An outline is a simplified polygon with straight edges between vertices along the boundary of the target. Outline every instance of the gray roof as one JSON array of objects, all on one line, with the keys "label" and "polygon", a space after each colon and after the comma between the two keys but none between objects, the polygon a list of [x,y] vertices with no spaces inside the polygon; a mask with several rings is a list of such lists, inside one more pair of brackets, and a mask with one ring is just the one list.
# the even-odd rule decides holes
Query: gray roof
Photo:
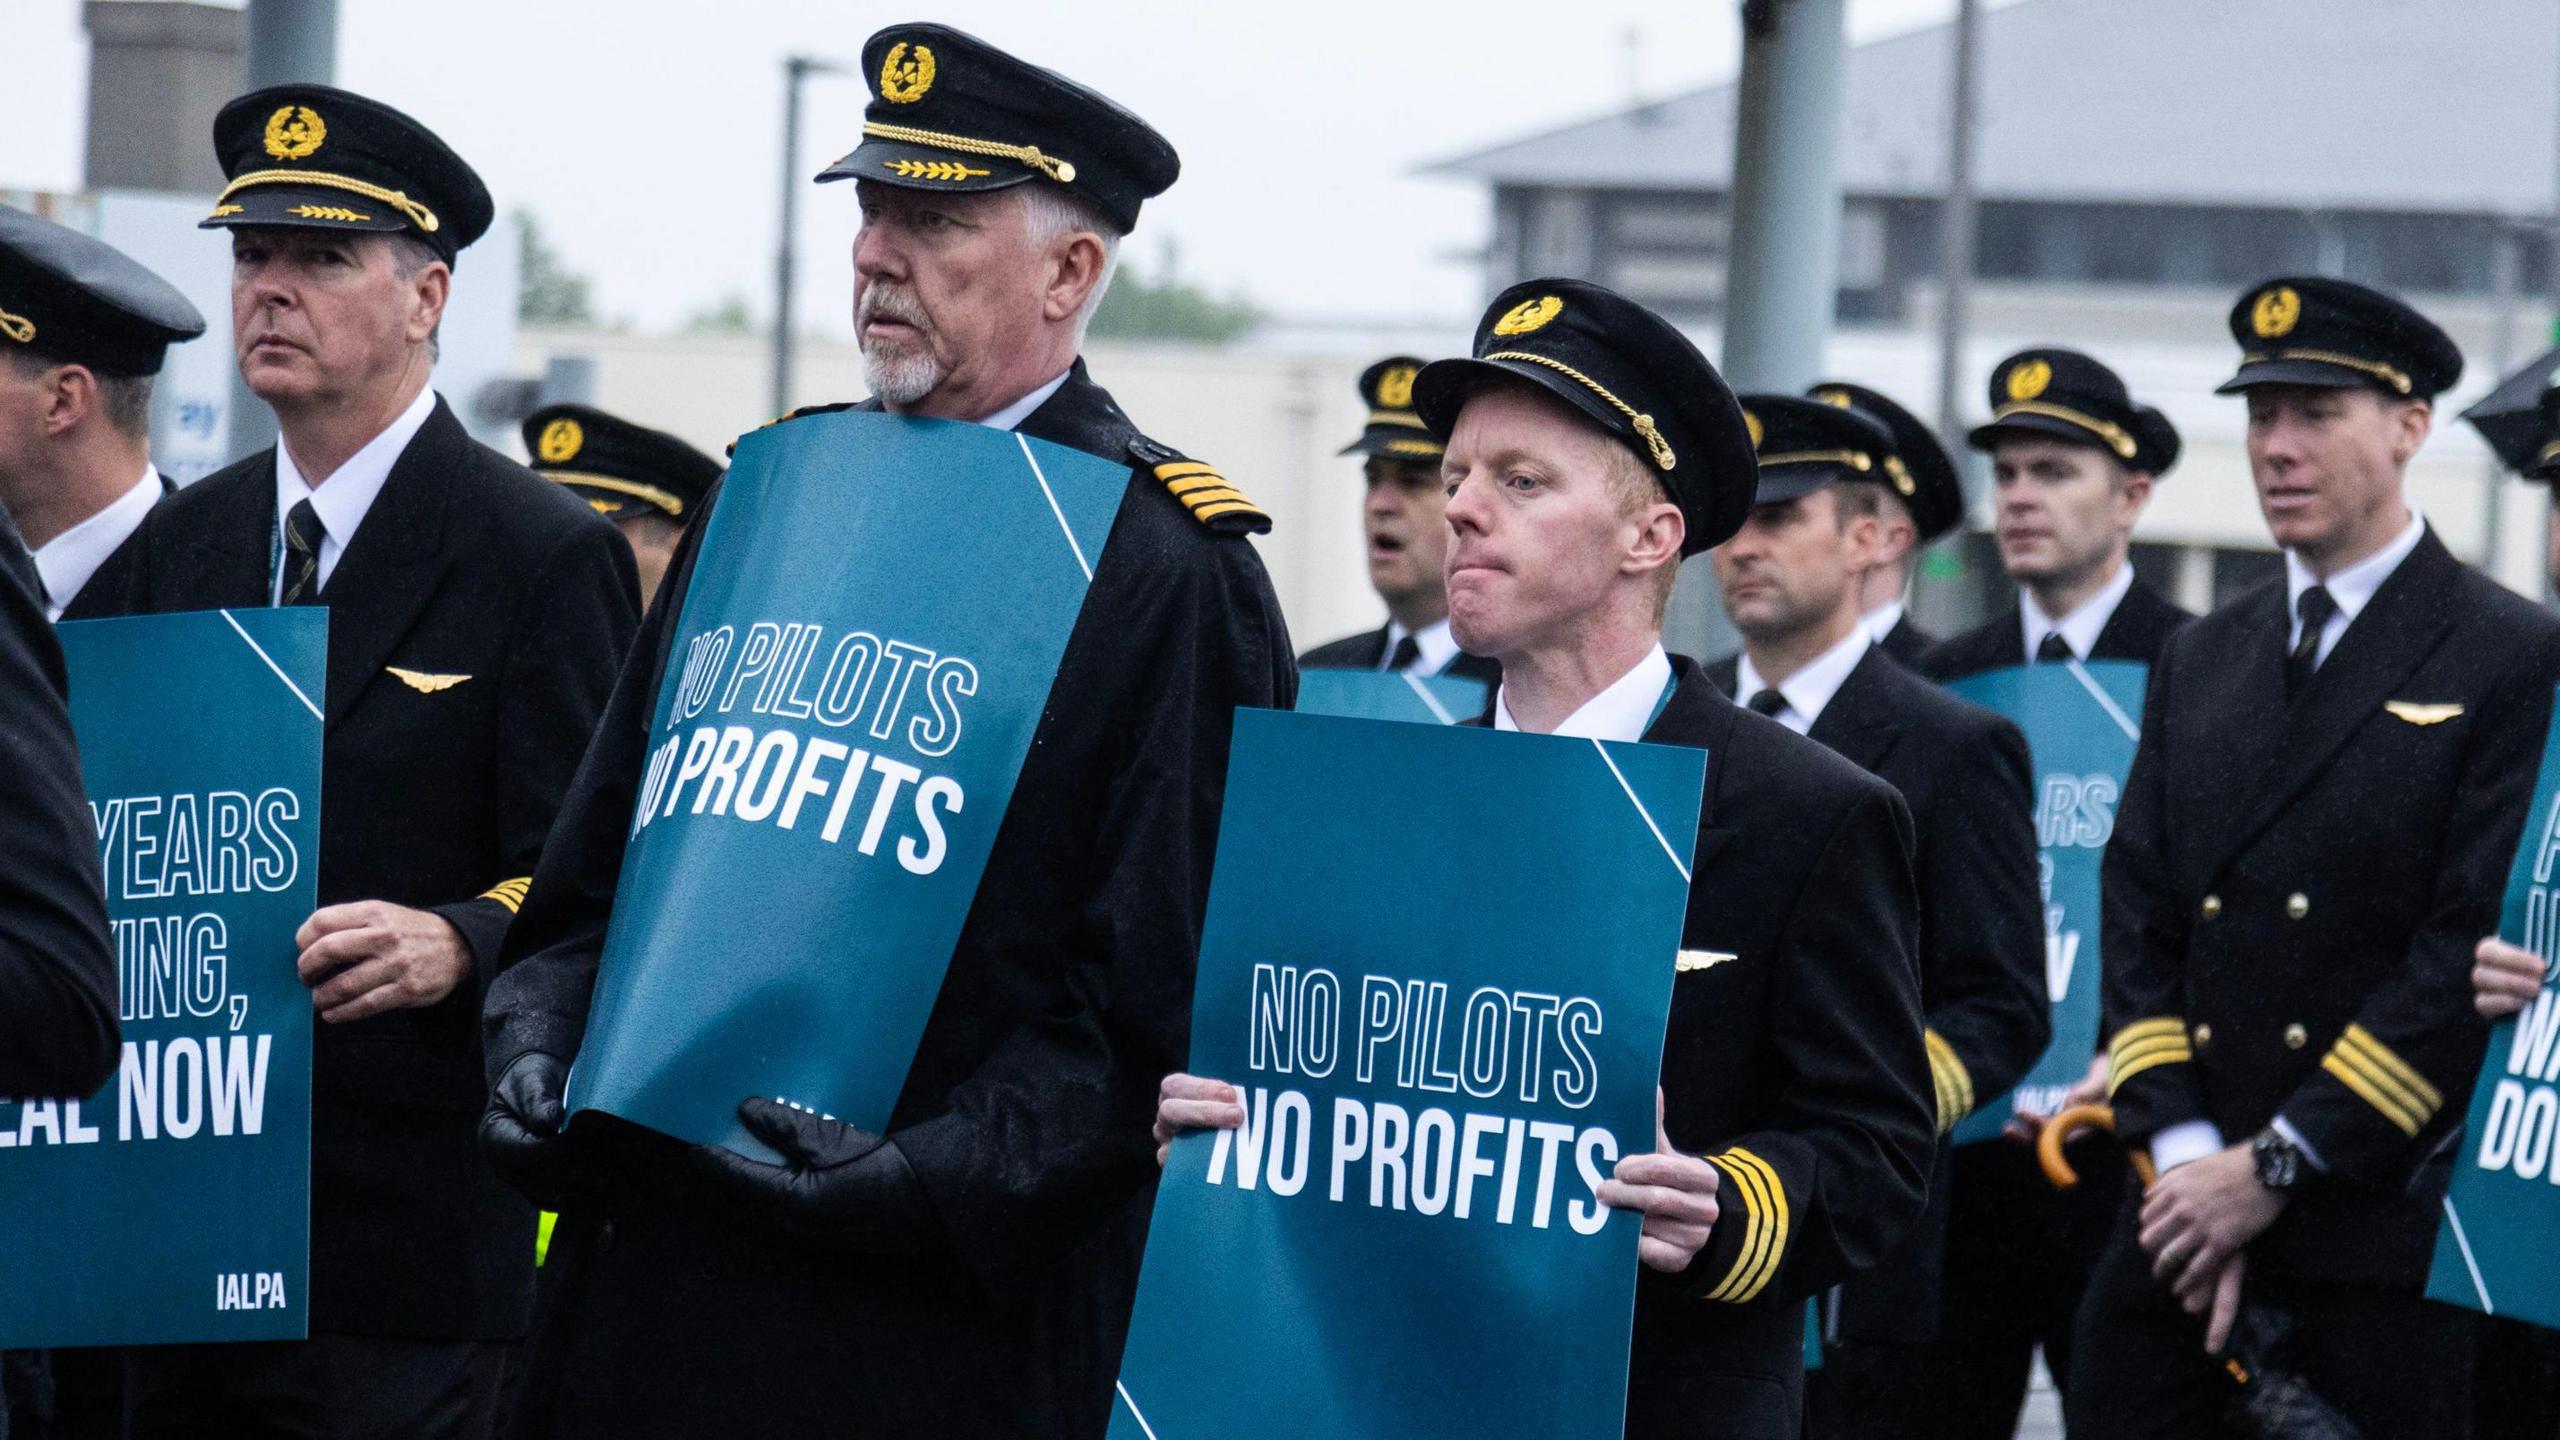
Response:
[{"label": "gray roof", "polygon": [[[2552,210],[2560,135],[2560,5],[2550,0],[2024,0],[1983,15],[1978,189],[1986,198],[2532,215]],[[1730,82],[1441,162],[1429,170],[1514,185],[1726,190],[1733,165],[1735,87]],[[1843,185],[1850,194],[1930,197],[1942,192],[1952,35],[1942,26],[1857,46],[1849,56]]]}]

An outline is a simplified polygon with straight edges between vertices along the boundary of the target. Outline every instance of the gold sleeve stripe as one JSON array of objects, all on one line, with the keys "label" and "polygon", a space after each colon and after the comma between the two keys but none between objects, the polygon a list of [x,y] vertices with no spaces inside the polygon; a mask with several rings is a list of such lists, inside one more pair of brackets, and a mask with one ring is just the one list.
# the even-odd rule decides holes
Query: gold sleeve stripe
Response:
[{"label": "gold sleeve stripe", "polygon": [[2338,1042],[2339,1047],[2352,1049],[2382,1074],[2394,1080],[2431,1114],[2442,1106],[2445,1097],[2438,1088],[2359,1023],[2350,1022]]},{"label": "gold sleeve stripe", "polygon": [[2413,1139],[2423,1127],[2426,1116],[2409,1108],[2407,1101],[2400,1093],[2377,1081],[2347,1058],[2344,1051],[2333,1049],[2322,1059],[2321,1068],[2369,1104]]},{"label": "gold sleeve stripe", "polygon": [[1750,1208],[1744,1243],[1733,1272],[1706,1298],[1727,1303],[1746,1304],[1760,1295],[1777,1273],[1785,1252],[1791,1220],[1783,1186],[1774,1168],[1755,1154],[1737,1147],[1711,1159],[1723,1173],[1736,1178]]},{"label": "gold sleeve stripe", "polygon": [[1969,1071],[1950,1043],[1934,1029],[1924,1030],[1924,1044],[1932,1067],[1937,1099],[1937,1127],[1940,1134],[1946,1134],[1974,1108],[1975,1094]]},{"label": "gold sleeve stripe", "polygon": [[491,900],[503,906],[512,914],[518,911],[529,890],[530,876],[504,881],[484,892],[478,898]]},{"label": "gold sleeve stripe", "polygon": [[2164,1042],[2136,1053],[2121,1054],[2111,1057],[2108,1097],[2112,1100],[2124,1085],[2143,1072],[2161,1065],[2187,1063],[2193,1060],[2192,1049],[2183,1042],[2173,1045]]},{"label": "gold sleeve stripe", "polygon": [[2134,1022],[2123,1027],[2111,1041],[2111,1050],[2122,1050],[2138,1042],[2165,1037],[2184,1037],[2186,1033],[2184,1022],[2176,1017],[2155,1017]]},{"label": "gold sleeve stripe", "polygon": [[1744,1232],[1732,1270],[1703,1298],[1712,1301],[1731,1301],[1734,1292],[1753,1270],[1765,1244],[1771,1208],[1759,1190],[1759,1179],[1743,1163],[1727,1155],[1707,1157],[1723,1176],[1740,1203],[1743,1212]]}]

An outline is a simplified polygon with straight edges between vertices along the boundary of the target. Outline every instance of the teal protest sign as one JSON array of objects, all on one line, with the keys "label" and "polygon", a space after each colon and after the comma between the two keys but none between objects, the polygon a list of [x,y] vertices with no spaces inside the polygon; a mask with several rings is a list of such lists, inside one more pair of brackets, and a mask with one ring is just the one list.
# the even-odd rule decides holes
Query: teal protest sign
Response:
[{"label": "teal protest sign", "polygon": [[306,1335],[312,1005],[296,971],[295,932],[315,907],[327,625],[324,609],[210,611],[64,624],[58,629],[72,685],[72,709],[118,955],[122,1055],[114,1077],[83,1100],[0,1102],[0,1232],[9,1235],[0,1281],[0,1344],[10,1348],[289,1339]]},{"label": "teal protest sign", "polygon": [[1330,669],[1302,670],[1295,711],[1307,714],[1451,725],[1482,716],[1490,698],[1490,688],[1482,681],[1462,676],[1422,676],[1407,672]]},{"label": "teal protest sign", "polygon": [[1195,996],[1190,1070],[1235,1082],[1248,1097],[1245,1128],[1187,1136],[1173,1146],[1156,1202],[1109,1433],[1112,1440],[1287,1432],[1304,1440],[1415,1434],[1613,1440],[1622,1430],[1640,1221],[1593,1199],[1620,1155],[1654,1148],[1656,1086],[1707,757],[1689,749],[1259,711],[1239,712]]},{"label": "teal protest sign", "polygon": [[1986,1099],[1954,1131],[1953,1142],[1967,1145],[1996,1138],[2013,1114],[2051,1115],[2066,1091],[2084,1078],[2098,1041],[2100,972],[2100,871],[2122,789],[2137,746],[2148,667],[2132,661],[2071,662],[2006,669],[1968,677],[1950,684],[1953,693],[2012,719],[2027,738],[2033,778],[2053,1041],[2026,1077],[2006,1098]]},{"label": "teal protest sign", "polygon": [[956,943],[1092,576],[1130,480],[1126,466],[983,426],[855,412],[801,417],[743,438],[706,531],[673,638],[585,1043],[568,1086],[571,1110],[598,1108],[687,1140],[769,1155],[734,1119],[745,1096],[778,1096],[873,1130],[884,1129]]},{"label": "teal protest sign", "polygon": [[2494,1026],[2460,1139],[2428,1277],[2427,1294],[2436,1300],[2560,1329],[2560,1274],[2551,1265],[2552,1237],[2560,1232],[2560,1155],[2554,1155],[2555,1129],[2560,1129],[2560,991],[2555,991],[2554,955],[2560,952],[2560,716],[2546,740],[2520,849],[2509,872],[2499,928],[2499,937],[2541,956],[2547,969],[2544,990],[2520,1015]]}]

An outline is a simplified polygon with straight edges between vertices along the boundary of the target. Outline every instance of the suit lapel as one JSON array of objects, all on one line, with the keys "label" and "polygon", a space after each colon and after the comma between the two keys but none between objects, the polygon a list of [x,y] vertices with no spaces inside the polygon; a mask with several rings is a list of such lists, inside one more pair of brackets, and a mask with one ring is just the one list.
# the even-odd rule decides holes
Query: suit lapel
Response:
[{"label": "suit lapel", "polygon": [[333,731],[372,682],[437,590],[446,561],[442,543],[447,499],[444,477],[458,467],[469,438],[440,398],[433,415],[398,459],[322,591],[331,616],[326,724]]},{"label": "suit lapel", "polygon": [[2459,566],[2430,530],[2347,630],[2288,714],[2283,701],[2286,591],[2278,584],[2244,667],[2252,677],[2250,711],[2244,722],[2260,728],[2211,732],[2235,737],[2244,734],[2277,736],[2272,753],[2254,752],[2250,771],[2267,777],[2228,845],[2213,854],[2215,870],[2266,829],[2301,792],[2314,783],[2339,750],[2426,659],[2454,623],[2450,608]]},{"label": "suit lapel", "polygon": [[201,526],[178,542],[180,571],[165,594],[155,592],[149,600],[156,611],[216,608],[258,608],[270,603],[270,541],[275,529],[275,455],[270,448],[233,482],[237,489],[220,504],[208,506]]},{"label": "suit lapel", "polygon": [[1732,838],[1732,831],[1721,824],[1716,806],[1723,768],[1729,756],[1729,742],[1738,708],[1709,680],[1704,669],[1686,657],[1670,656],[1675,676],[1675,690],[1641,736],[1643,742],[1705,749],[1708,759],[1701,800],[1698,837],[1691,861],[1691,874],[1704,875],[1715,852]]},{"label": "suit lapel", "polygon": [[1809,736],[1870,773],[1876,773],[1900,736],[1901,724],[1884,693],[1890,682],[1883,668],[1897,663],[1879,646],[1869,646],[1809,729]]},{"label": "suit lapel", "polygon": [[2014,668],[2030,663],[2024,647],[2023,611],[2014,604],[2006,611],[1995,632],[1997,652],[1989,669]]}]

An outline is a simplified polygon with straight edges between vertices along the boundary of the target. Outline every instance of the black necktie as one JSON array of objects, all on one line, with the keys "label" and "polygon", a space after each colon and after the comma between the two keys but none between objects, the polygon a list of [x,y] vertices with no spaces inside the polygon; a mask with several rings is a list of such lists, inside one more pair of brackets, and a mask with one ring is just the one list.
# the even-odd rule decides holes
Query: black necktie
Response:
[{"label": "black necktie", "polygon": [[284,576],[279,603],[286,606],[320,603],[319,550],[326,533],[310,500],[306,498],[295,505],[286,517]]},{"label": "black necktie", "polygon": [[2036,663],[2065,663],[2077,658],[2069,643],[2059,632],[2055,631],[2047,634],[2039,644],[2035,657]]},{"label": "black necktie", "polygon": [[1386,668],[1390,671],[1404,671],[1414,668],[1418,663],[1420,655],[1417,639],[1412,635],[1408,634],[1399,640],[1393,650]]},{"label": "black necktie", "polygon": [[2300,695],[2316,670],[2322,633],[2329,620],[2338,610],[2337,604],[2324,587],[2316,584],[2304,591],[2296,603],[2301,623],[2301,633],[2288,658],[2286,672],[2288,704]]},{"label": "black necktie", "polygon": [[1762,688],[1748,699],[1747,708],[1762,716],[1775,718],[1789,706],[1784,696],[1776,688]]}]

